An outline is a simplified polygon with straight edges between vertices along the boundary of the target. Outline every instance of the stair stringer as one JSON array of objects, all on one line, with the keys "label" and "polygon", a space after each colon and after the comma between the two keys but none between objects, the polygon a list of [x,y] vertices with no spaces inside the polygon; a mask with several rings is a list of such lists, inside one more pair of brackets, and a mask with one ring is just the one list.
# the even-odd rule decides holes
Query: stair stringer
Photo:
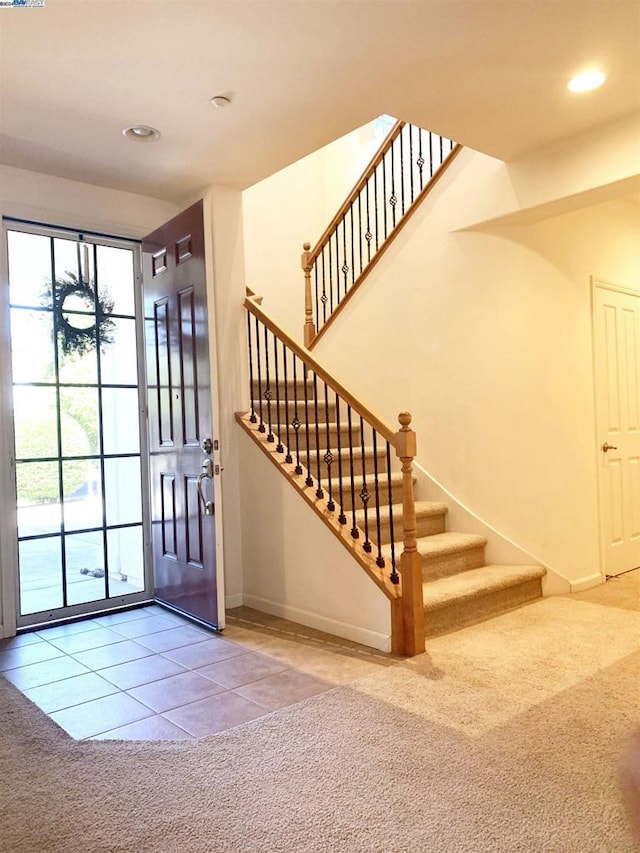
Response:
[{"label": "stair stringer", "polygon": [[[256,608],[386,652],[392,651],[392,622],[401,612],[401,587],[389,581],[389,566],[381,570],[372,558],[362,551],[361,544],[364,540],[364,533],[360,530],[360,540],[353,540],[349,528],[338,524],[335,514],[326,510],[326,499],[317,499],[314,487],[305,486],[306,469],[302,474],[295,474],[294,465],[285,463],[273,444],[268,444],[246,414],[236,412],[236,421],[249,438],[279,471],[278,480],[285,479],[333,535],[360,568],[347,559],[348,568],[336,577],[328,573],[324,582],[330,589],[334,583],[336,601],[344,595],[347,582],[360,584],[354,577],[362,578],[366,588],[360,587],[360,594],[371,602],[374,598],[391,617],[385,616],[379,624],[367,628],[350,622],[329,612],[326,605],[319,610],[300,608],[289,601],[288,591],[271,599],[263,597],[258,598],[251,592],[243,594],[243,603]],[[297,518],[299,525],[292,534],[303,539],[318,538],[317,528],[313,533],[315,523],[306,511]],[[327,547],[326,553],[315,551],[312,558],[324,564],[325,570],[332,568],[336,560]],[[362,606],[362,602],[354,598],[349,606],[356,609]],[[370,579],[374,581],[377,591],[370,584]],[[360,569],[364,569],[367,579],[362,575]],[[279,500],[270,495],[270,500]],[[294,503],[302,505],[296,498]],[[290,489],[284,486],[286,493]]]},{"label": "stair stringer", "polygon": [[429,473],[416,459],[414,463],[414,475],[417,481],[416,494],[422,499],[444,502],[448,506],[447,527],[452,530],[463,530],[467,533],[480,535],[486,538],[485,555],[487,563],[521,565],[539,565],[547,570],[542,582],[543,595],[559,595],[571,592],[571,583],[556,570],[519,546],[468,508]]}]

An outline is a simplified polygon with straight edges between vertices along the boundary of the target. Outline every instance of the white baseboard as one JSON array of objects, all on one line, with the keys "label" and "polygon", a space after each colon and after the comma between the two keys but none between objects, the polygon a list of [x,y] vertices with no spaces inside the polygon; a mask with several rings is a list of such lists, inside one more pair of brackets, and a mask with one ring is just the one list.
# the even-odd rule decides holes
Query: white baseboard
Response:
[{"label": "white baseboard", "polygon": [[225,608],[227,610],[242,606],[245,602],[243,593],[237,593],[239,594],[229,595],[225,597]]},{"label": "white baseboard", "polygon": [[596,573],[591,575],[581,578],[571,582],[571,591],[572,593],[586,590],[597,586],[603,583],[604,579],[603,575],[599,573]]},{"label": "white baseboard", "polygon": [[248,594],[243,594],[243,603],[247,606],[327,633],[385,652],[391,652],[391,637],[359,626],[346,623],[313,613],[301,609]]}]

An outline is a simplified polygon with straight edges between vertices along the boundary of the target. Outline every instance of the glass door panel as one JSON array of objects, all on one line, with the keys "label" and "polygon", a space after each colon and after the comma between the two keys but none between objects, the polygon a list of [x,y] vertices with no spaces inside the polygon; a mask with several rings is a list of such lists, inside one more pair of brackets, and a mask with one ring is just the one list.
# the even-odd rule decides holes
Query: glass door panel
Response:
[{"label": "glass door panel", "polygon": [[144,438],[141,432],[139,381],[140,324],[137,317],[134,246],[111,245],[9,227],[7,234],[10,283],[10,313],[18,532],[18,625],[32,624],[151,597],[145,579],[144,536]]}]

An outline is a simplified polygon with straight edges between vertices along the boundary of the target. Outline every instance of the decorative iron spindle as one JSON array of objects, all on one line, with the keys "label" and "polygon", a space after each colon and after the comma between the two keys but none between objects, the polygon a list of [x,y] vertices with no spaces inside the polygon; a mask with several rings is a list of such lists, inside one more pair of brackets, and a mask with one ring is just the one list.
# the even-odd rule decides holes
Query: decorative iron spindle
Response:
[{"label": "decorative iron spindle", "polygon": [[282,441],[281,418],[280,399],[279,372],[277,341],[275,334],[273,334],[274,360],[275,383],[276,393],[276,412],[277,436],[278,442],[276,448],[276,452],[280,453],[284,453],[284,447]]},{"label": "decorative iron spindle", "polygon": [[377,253],[379,247],[379,241],[378,218],[378,202],[377,179],[377,175],[378,173],[376,169],[373,175],[373,183],[374,205],[374,214],[375,236],[375,248]]},{"label": "decorative iron spindle", "polygon": [[290,427],[289,414],[289,395],[287,359],[287,349],[285,343],[282,341],[282,350],[284,377],[285,412],[284,414],[286,437],[286,446],[287,452],[285,458],[286,463],[291,464],[293,460],[291,453]]},{"label": "decorative iron spindle", "polygon": [[355,281],[355,253],[354,230],[354,208],[353,203],[350,207],[351,236],[351,279],[352,285]]},{"label": "decorative iron spindle", "polygon": [[364,523],[365,541],[362,546],[366,553],[370,553],[372,549],[372,545],[369,538],[368,505],[371,495],[367,487],[365,450],[364,439],[364,422],[362,416],[360,416],[360,439],[362,459],[362,467],[363,485],[359,496],[364,507]]},{"label": "decorative iron spindle", "polygon": [[268,428],[267,441],[271,443],[275,442],[275,437],[272,431],[272,413],[271,408],[273,395],[271,390],[270,383],[269,358],[268,341],[268,330],[266,326],[264,326],[265,361],[266,385],[264,396],[267,403],[267,414]]},{"label": "decorative iron spindle", "polygon": [[408,126],[409,136],[409,155],[410,171],[409,169],[410,177],[410,198],[412,204],[414,200],[414,184],[413,161],[413,127],[410,123]]},{"label": "decorative iron spindle", "polygon": [[256,423],[257,421],[254,403],[255,395],[253,369],[253,352],[251,326],[251,314],[247,311],[247,326],[248,340],[249,362],[250,395],[251,399],[251,406],[250,423]]},{"label": "decorative iron spindle", "polygon": [[346,224],[346,212],[342,219],[343,239],[343,264],[341,268],[344,278],[344,295],[346,296],[348,289],[348,285],[347,280],[349,271],[349,267],[347,263],[347,247]]},{"label": "decorative iron spindle", "polygon": [[322,291],[321,300],[323,307],[323,325],[326,321],[326,317],[327,307],[328,298],[326,292],[326,286],[325,263],[325,251],[323,247],[321,258],[322,262]]},{"label": "decorative iron spindle", "polygon": [[352,521],[351,536],[355,539],[359,539],[359,531],[356,524],[355,492],[354,471],[353,443],[352,422],[352,413],[351,406],[347,405],[348,427],[348,436],[350,467],[350,489],[351,501]]},{"label": "decorative iron spindle", "polygon": [[378,460],[377,441],[377,433],[374,428],[373,433],[374,474],[374,482],[376,518],[377,546],[377,554],[376,563],[380,569],[386,565],[381,550],[381,526],[380,501]]},{"label": "decorative iron spindle", "polygon": [[400,166],[401,190],[401,212],[403,216],[405,212],[405,185],[404,162],[404,150],[403,142],[404,136],[402,132],[399,137]]},{"label": "decorative iron spindle", "polygon": [[310,447],[309,418],[308,395],[308,371],[306,363],[303,362],[304,392],[305,425],[307,474],[305,484],[309,487],[313,487],[313,480],[311,476]]},{"label": "decorative iron spindle", "polygon": [[388,155],[387,151],[382,160],[382,181],[383,187],[382,191],[383,197],[383,212],[384,234],[384,239],[386,240],[388,232],[387,231],[387,199],[386,176],[386,160]]},{"label": "decorative iron spindle", "polygon": [[[327,503],[327,509],[332,512],[335,511],[335,503],[333,499],[332,484],[332,465],[334,458],[331,449],[329,414],[328,387],[326,381],[324,383],[325,422],[326,426],[327,448],[323,458],[327,468],[327,487],[329,499]],[[338,433],[339,431],[339,423],[338,425]]]},{"label": "decorative iron spindle", "polygon": [[263,398],[262,385],[261,362],[259,323],[257,316],[255,319],[256,344],[257,356],[258,382],[259,419],[259,425],[258,430],[263,434],[266,430],[263,415]]},{"label": "decorative iron spindle", "polygon": [[338,470],[339,488],[339,493],[340,513],[338,519],[339,523],[343,525],[347,524],[347,519],[344,510],[343,479],[342,451],[341,432],[340,410],[339,405],[339,396],[336,392],[335,396],[336,412],[337,436]]},{"label": "decorative iron spindle", "polygon": [[417,163],[419,171],[419,180],[420,190],[422,191],[424,185],[423,182],[423,169],[425,162],[423,155],[423,132],[421,128],[418,128],[418,135],[419,147]]},{"label": "decorative iron spindle", "polygon": [[394,533],[393,510],[392,476],[391,461],[391,450],[389,441],[386,441],[387,472],[388,500],[389,510],[389,519],[391,534],[390,538],[391,552],[391,564],[392,570],[390,576],[390,580],[395,584],[399,584],[399,575],[396,567],[395,550]]},{"label": "decorative iron spindle", "polygon": [[366,186],[366,208],[367,230],[365,234],[365,238],[367,246],[367,263],[369,263],[371,259],[371,246],[372,234],[370,228],[370,210],[369,187],[369,181],[367,181]]},{"label": "decorative iron spindle", "polygon": [[330,313],[332,313],[334,309],[333,294],[332,264],[332,257],[331,240],[329,240],[327,245],[328,251],[328,272],[329,294]]},{"label": "decorative iron spindle", "polygon": [[317,376],[314,372],[313,381],[314,403],[315,437],[316,449],[316,466],[317,480],[316,497],[320,499],[325,495],[321,485],[320,451],[319,423],[318,410],[318,399]]},{"label": "decorative iron spindle", "polygon": [[292,423],[295,435],[295,448],[296,460],[295,473],[299,475],[303,473],[303,469],[301,465],[300,458],[299,433],[301,422],[299,417],[298,400],[297,366],[297,357],[294,352],[293,357],[293,376],[294,398],[294,417]]},{"label": "decorative iron spindle", "polygon": [[392,209],[392,227],[395,228],[396,224],[396,212],[397,198],[395,190],[395,157],[394,150],[392,147],[391,152],[391,195],[389,199],[389,203]]}]

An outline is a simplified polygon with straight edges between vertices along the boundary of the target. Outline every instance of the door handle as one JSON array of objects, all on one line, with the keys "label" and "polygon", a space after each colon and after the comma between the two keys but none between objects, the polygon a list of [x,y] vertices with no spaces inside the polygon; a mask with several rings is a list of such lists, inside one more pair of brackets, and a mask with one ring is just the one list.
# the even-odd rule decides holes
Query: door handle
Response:
[{"label": "door handle", "polygon": [[206,459],[202,466],[203,470],[199,475],[197,479],[197,488],[199,500],[203,508],[203,516],[210,516],[214,514],[214,502],[205,499],[202,484],[205,479],[213,480],[213,464],[211,459]]},{"label": "door handle", "polygon": [[606,442],[604,442],[601,447],[601,450],[606,453],[610,450],[616,450],[619,449],[615,446],[610,445]]}]

